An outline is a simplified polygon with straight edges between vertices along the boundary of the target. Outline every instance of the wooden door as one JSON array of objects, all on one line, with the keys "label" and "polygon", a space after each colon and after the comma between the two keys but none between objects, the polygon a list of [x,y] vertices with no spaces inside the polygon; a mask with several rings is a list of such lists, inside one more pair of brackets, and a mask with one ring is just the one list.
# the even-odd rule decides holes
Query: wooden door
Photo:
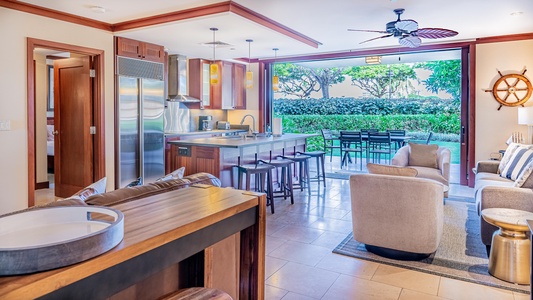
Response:
[{"label": "wooden door", "polygon": [[93,137],[90,133],[90,127],[92,123],[93,108],[92,81],[90,75],[90,56],[57,60],[54,63],[54,104],[55,130],[56,134],[54,147],[55,191],[55,195],[59,197],[68,197],[87,186],[93,182]]}]

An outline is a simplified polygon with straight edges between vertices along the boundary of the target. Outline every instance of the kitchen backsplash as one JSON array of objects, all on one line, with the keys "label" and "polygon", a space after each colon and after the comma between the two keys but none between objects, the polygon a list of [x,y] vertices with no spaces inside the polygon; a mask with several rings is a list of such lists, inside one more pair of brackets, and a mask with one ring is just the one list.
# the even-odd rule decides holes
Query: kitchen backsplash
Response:
[{"label": "kitchen backsplash", "polygon": [[227,112],[224,110],[220,110],[216,109],[212,110],[208,109],[200,110],[202,109],[190,109],[191,117],[190,131],[197,131],[199,127],[198,120],[199,120],[198,116],[205,116],[209,115],[212,116],[213,122],[213,128],[216,128],[216,122],[219,121],[227,121]]}]

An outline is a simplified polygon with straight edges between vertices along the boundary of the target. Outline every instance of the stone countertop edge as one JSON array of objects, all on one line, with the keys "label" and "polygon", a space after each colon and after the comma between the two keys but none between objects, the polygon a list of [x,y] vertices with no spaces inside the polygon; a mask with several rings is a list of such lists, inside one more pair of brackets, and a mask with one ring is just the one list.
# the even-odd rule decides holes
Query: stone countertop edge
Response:
[{"label": "stone countertop edge", "polygon": [[181,132],[166,132],[164,133],[165,137],[181,136],[196,135],[202,135],[217,134],[232,133],[247,132],[247,130],[239,129],[230,129],[228,130],[211,130],[201,131]]},{"label": "stone countertop edge", "polygon": [[278,136],[264,137],[241,139],[237,138],[227,138],[219,137],[203,138],[187,140],[180,140],[167,142],[170,144],[185,146],[201,146],[208,147],[231,148],[238,148],[246,146],[254,146],[264,144],[268,144],[276,142],[284,141],[288,141],[300,139],[306,139],[314,136],[318,136],[318,134],[283,134],[282,136]]}]

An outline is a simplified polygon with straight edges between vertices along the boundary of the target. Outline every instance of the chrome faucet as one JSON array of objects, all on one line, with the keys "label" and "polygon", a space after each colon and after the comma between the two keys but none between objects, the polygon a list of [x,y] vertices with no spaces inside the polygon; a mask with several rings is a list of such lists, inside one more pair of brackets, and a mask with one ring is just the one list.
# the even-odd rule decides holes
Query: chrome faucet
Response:
[{"label": "chrome faucet", "polygon": [[256,135],[254,134],[258,133],[256,131],[255,122],[255,118],[254,116],[250,114],[246,114],[242,119],[240,123],[240,125],[243,125],[244,121],[245,121],[246,117],[251,117],[253,122],[252,125],[253,125],[253,129],[252,134]]}]

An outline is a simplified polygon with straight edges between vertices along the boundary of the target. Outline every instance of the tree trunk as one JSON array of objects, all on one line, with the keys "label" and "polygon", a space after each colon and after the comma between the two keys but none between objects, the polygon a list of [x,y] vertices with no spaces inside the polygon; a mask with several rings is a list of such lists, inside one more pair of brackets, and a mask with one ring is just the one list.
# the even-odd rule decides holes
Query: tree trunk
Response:
[{"label": "tree trunk", "polygon": [[327,85],[321,85],[321,88],[323,96],[324,99],[328,99],[330,98],[329,93],[329,85],[325,84]]}]

